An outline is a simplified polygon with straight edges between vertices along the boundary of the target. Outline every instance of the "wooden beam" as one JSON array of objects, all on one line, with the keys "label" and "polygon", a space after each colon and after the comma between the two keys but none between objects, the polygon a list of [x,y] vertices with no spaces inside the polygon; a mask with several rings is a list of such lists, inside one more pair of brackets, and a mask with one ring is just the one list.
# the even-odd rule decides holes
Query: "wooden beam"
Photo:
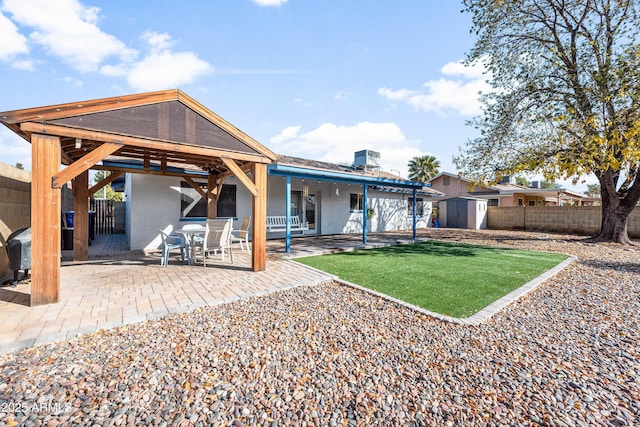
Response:
[{"label": "wooden beam", "polygon": [[31,219],[32,234],[31,251],[31,306],[54,303],[59,302],[60,281],[61,233],[60,225],[61,221],[61,193],[59,189],[52,188],[51,183],[52,177],[59,172],[61,156],[60,138],[48,135],[33,134],[31,139],[32,149]]},{"label": "wooden beam", "polygon": [[21,124],[21,130],[53,135],[72,137],[76,137],[104,142],[110,142],[144,148],[152,150],[185,153],[208,157],[227,157],[236,160],[263,163],[271,163],[271,159],[259,154],[243,153],[207,147],[197,146],[174,142],[161,141],[149,139],[125,136],[117,134],[79,129],[63,126],[32,122],[26,122]]},{"label": "wooden beam", "polygon": [[73,257],[74,261],[86,261],[88,257],[89,229],[88,213],[89,193],[89,175],[88,171],[84,171],[74,178],[73,182],[74,198],[74,215],[73,248]]},{"label": "wooden beam", "polygon": [[111,172],[108,176],[101,180],[101,181],[90,188],[89,189],[89,197],[93,196],[96,192],[100,190],[112,182],[119,177],[125,172],[121,171],[113,171],[115,172]]},{"label": "wooden beam", "polygon": [[235,162],[234,160],[227,158],[221,158],[225,164],[230,170],[245,186],[252,194],[254,197],[258,195],[258,191],[257,187],[254,183]]},{"label": "wooden beam", "polygon": [[252,211],[252,271],[262,271],[266,269],[266,223],[267,201],[267,169],[265,164],[256,163],[253,167],[253,173],[254,181],[257,191],[253,198]]},{"label": "wooden beam", "polygon": [[203,188],[190,177],[188,176],[183,176],[182,178],[194,189],[206,200],[207,196],[207,194]]},{"label": "wooden beam", "polygon": [[90,100],[49,106],[5,112],[6,116],[3,120],[7,120],[10,123],[15,123],[38,120],[52,120],[65,117],[81,115],[120,109],[130,107],[136,107],[179,99],[177,89],[122,96]]},{"label": "wooden beam", "polygon": [[105,143],[98,148],[90,152],[54,176],[51,184],[53,188],[61,188],[64,184],[90,168],[103,159],[121,148],[121,144],[111,143]]}]

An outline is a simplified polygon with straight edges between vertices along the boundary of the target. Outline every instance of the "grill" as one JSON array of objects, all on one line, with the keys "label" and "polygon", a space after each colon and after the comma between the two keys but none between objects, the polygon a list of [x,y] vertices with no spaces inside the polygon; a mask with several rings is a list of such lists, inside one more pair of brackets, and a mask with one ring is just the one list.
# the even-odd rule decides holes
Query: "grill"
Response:
[{"label": "grill", "polygon": [[14,231],[8,238],[6,242],[6,249],[9,260],[10,267],[14,274],[13,286],[17,286],[19,270],[24,270],[24,278],[28,277],[28,271],[31,267],[31,227],[24,228]]}]

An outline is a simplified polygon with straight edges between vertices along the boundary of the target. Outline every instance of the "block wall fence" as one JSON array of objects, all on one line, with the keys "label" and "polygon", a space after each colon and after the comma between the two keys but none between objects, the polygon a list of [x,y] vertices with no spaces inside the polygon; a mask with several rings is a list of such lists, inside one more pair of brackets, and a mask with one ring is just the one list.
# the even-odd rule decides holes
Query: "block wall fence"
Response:
[{"label": "block wall fence", "polygon": [[13,167],[0,162],[0,280],[11,273],[5,246],[6,240],[13,231],[30,226],[31,220],[31,172]]},{"label": "block wall fence", "polygon": [[[532,231],[544,231],[583,235],[593,235],[599,231],[601,220],[601,206],[514,206],[512,207],[489,207],[487,212],[488,216],[487,225],[489,229],[519,230]],[[629,217],[628,232],[630,238],[640,238],[640,207],[636,207]]]}]

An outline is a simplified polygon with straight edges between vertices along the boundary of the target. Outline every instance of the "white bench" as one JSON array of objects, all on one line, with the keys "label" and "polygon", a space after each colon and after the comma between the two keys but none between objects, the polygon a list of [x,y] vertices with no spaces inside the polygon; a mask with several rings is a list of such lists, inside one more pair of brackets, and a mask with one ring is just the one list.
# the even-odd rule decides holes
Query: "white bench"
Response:
[{"label": "white bench", "polygon": [[[266,231],[269,232],[282,232],[286,231],[286,216],[267,216]],[[290,231],[300,231],[301,233],[305,230],[308,230],[308,222],[302,223],[300,222],[300,218],[296,215],[290,217]]]}]

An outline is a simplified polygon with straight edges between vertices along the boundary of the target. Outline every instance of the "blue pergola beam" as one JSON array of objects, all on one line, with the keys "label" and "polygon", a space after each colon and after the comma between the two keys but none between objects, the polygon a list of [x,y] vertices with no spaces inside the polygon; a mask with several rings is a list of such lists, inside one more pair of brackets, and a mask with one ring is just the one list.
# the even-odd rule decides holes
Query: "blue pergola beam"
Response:
[{"label": "blue pergola beam", "polygon": [[284,177],[289,176],[293,178],[301,179],[338,182],[343,183],[359,184],[380,185],[399,188],[413,188],[420,189],[426,186],[425,184],[412,181],[391,179],[387,178],[363,176],[351,175],[347,173],[326,171],[320,171],[308,169],[303,169],[291,166],[273,165],[268,165],[268,174],[274,176],[280,176]]}]

